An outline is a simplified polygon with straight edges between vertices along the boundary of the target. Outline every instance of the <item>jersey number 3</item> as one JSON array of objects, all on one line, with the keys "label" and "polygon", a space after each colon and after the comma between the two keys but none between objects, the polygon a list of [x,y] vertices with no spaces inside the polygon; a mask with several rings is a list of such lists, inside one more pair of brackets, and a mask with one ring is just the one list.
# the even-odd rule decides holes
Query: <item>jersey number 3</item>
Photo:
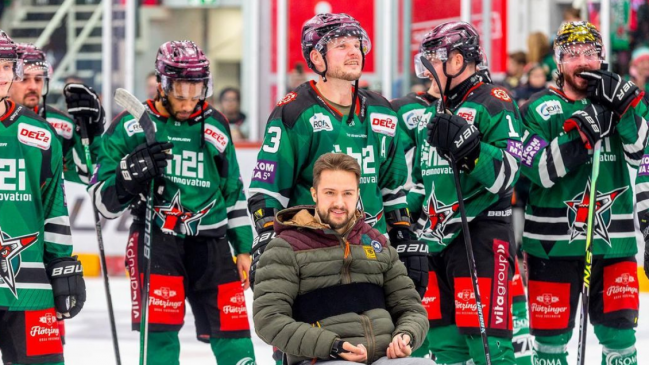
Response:
[{"label": "jersey number 3", "polygon": [[280,144],[282,131],[279,127],[275,126],[270,126],[267,131],[267,136],[269,137],[268,144],[264,144],[263,151],[270,153],[275,153],[278,151]]}]

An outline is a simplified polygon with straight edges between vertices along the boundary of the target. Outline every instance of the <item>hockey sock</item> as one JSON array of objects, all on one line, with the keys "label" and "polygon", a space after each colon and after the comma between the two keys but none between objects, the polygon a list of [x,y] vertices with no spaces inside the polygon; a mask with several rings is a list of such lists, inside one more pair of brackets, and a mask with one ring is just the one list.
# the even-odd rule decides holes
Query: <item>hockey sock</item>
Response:
[{"label": "hockey sock", "polygon": [[552,336],[536,336],[534,343],[534,363],[540,365],[568,365],[567,356],[568,356],[567,345],[572,335],[572,331],[560,335]]},{"label": "hockey sock", "polygon": [[429,329],[427,336],[428,339],[434,339],[428,343],[430,351],[434,354],[437,365],[464,364],[468,364],[471,358],[464,336],[460,334],[456,326],[452,325],[448,326],[438,327]]},{"label": "hockey sock", "polygon": [[637,352],[635,346],[636,339],[635,334],[635,329],[620,329],[608,327],[601,325],[594,325],[595,334],[603,346],[602,360],[601,365],[632,365],[637,364]]},{"label": "hockey sock", "polygon": [[147,361],[149,364],[170,365],[179,365],[180,345],[178,331],[169,331],[167,332],[149,332],[148,339]]},{"label": "hockey sock", "polygon": [[[513,340],[501,337],[488,336],[489,349],[491,357],[491,361],[493,365],[512,365],[516,364],[512,342]],[[469,352],[472,357],[475,364],[477,365],[481,365],[486,363],[481,335],[467,335],[465,338],[469,348]]]},{"label": "hockey sock", "polygon": [[524,301],[513,303],[513,337],[512,342],[515,353],[516,365],[532,365],[532,349],[533,343],[529,328],[529,322],[527,314],[527,303]]},{"label": "hockey sock", "polygon": [[218,365],[255,365],[255,357],[252,342],[250,338],[211,338],[210,341],[211,348],[216,358]]}]

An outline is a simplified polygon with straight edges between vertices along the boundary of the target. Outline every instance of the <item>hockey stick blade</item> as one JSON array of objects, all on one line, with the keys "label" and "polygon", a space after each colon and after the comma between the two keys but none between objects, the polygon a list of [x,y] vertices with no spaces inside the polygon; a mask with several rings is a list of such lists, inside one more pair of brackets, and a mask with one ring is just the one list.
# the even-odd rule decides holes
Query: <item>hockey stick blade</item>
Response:
[{"label": "hockey stick blade", "polygon": [[155,142],[155,126],[149,117],[145,107],[133,94],[122,88],[118,88],[115,92],[114,99],[116,103],[122,107],[136,119],[144,131],[146,140],[149,145]]}]

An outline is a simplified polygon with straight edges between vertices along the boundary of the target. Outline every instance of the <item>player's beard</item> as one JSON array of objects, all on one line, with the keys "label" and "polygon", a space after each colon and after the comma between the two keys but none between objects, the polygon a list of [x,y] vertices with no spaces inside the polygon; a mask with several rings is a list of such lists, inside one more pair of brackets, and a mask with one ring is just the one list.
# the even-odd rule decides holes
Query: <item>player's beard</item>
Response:
[{"label": "player's beard", "polygon": [[327,73],[327,76],[331,78],[343,80],[352,82],[358,80],[361,76],[362,71],[359,67],[359,70],[354,72],[349,72],[344,70],[344,66],[338,67],[334,69],[330,69]]},{"label": "player's beard", "polygon": [[[316,210],[319,217],[322,223],[327,224],[333,229],[337,230],[348,226],[350,222],[354,217],[355,211],[350,212],[343,207],[339,207],[333,206],[329,209],[323,210],[319,209],[316,204]],[[332,209],[341,210],[345,212],[346,216],[342,221],[334,222],[331,218],[331,210]]]},{"label": "player's beard", "polygon": [[[588,87],[587,83],[583,82],[583,86],[580,86],[577,82],[578,75],[582,72],[590,70],[584,68],[580,68],[570,73],[564,73],[564,82],[573,90],[580,93],[586,93]],[[584,79],[579,78],[582,80]]]},{"label": "player's beard", "polygon": [[[28,92],[23,98],[23,102],[20,104],[26,107],[26,108],[33,109],[38,105],[40,98],[40,96],[35,92]],[[31,99],[27,98],[31,96],[35,97]]]}]

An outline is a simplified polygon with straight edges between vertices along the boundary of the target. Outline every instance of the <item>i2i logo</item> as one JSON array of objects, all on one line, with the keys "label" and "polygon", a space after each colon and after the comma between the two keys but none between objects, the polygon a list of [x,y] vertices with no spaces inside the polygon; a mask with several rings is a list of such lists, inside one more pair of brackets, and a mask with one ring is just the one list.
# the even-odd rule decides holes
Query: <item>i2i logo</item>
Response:
[{"label": "i2i logo", "polygon": [[0,158],[0,190],[21,191],[26,190],[26,180],[25,159],[4,159]]}]

